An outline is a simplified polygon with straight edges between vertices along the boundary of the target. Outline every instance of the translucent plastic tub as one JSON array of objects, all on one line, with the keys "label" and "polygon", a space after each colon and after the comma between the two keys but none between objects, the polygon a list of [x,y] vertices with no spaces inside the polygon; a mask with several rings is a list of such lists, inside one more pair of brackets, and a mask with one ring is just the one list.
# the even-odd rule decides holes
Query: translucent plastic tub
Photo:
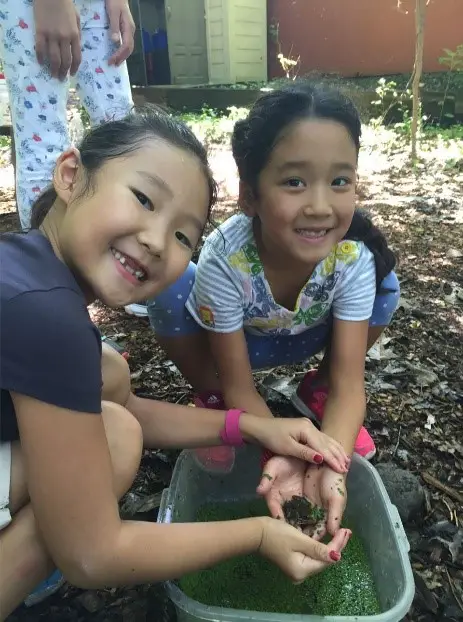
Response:
[{"label": "translucent plastic tub", "polygon": [[[208,606],[189,598],[172,581],[166,584],[167,593],[177,609],[178,622],[212,621],[217,622],[259,621],[268,622],[399,622],[409,610],[414,596],[414,583],[408,555],[409,544],[396,508],[391,502],[376,470],[365,460],[355,455],[348,478],[348,503],[345,516],[355,526],[368,555],[375,582],[382,614],[370,616],[324,616],[256,612]],[[254,446],[238,449],[234,469],[229,475],[209,475],[197,467],[189,451],[182,452],[175,467],[170,487],[164,491],[157,522],[193,522],[200,506],[210,502],[245,501],[256,497],[255,490],[260,476],[259,461],[260,453]]]}]

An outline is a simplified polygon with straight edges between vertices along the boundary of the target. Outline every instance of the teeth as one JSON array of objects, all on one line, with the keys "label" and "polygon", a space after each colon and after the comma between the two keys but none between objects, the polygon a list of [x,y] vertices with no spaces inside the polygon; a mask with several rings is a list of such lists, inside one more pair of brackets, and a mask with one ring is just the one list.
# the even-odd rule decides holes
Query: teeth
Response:
[{"label": "teeth", "polygon": [[305,229],[299,229],[298,232],[299,233],[308,238],[317,238],[322,237],[326,234],[326,230],[313,231]]},{"label": "teeth", "polygon": [[126,271],[135,276],[138,280],[143,281],[146,279],[146,273],[142,270],[134,270],[131,266],[127,265],[127,260],[125,256],[121,253],[114,249],[110,249],[113,255],[124,267]]}]

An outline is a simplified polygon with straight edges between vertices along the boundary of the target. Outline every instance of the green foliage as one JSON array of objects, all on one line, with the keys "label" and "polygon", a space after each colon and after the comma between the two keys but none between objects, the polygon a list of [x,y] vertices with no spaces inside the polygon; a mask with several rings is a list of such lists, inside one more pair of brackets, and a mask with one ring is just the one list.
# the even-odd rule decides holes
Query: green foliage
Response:
[{"label": "green foliage", "polygon": [[0,136],[0,148],[11,148],[11,137],[7,136]]},{"label": "green foliage", "polygon": [[463,44],[460,44],[455,51],[446,48],[443,51],[444,55],[439,58],[439,63],[448,66],[449,71],[442,103],[440,123],[444,117],[448,117],[453,118],[453,115],[444,112],[445,101],[446,101],[450,87],[450,80],[452,75],[456,73],[463,72]]},{"label": "green foliage", "polygon": [[455,50],[443,49],[444,55],[438,59],[439,63],[448,67],[449,71],[463,72],[463,44],[460,44]]},{"label": "green foliage", "polygon": [[85,108],[81,105],[79,110],[80,116],[83,126],[86,131],[90,128],[90,118],[88,113]]},{"label": "green foliage", "polygon": [[399,89],[396,82],[392,80],[387,81],[385,77],[378,79],[378,84],[375,90],[378,98],[370,103],[378,109],[378,116],[373,118],[371,122],[375,127],[382,125],[386,122],[388,114],[394,109],[401,119],[400,121],[395,123],[394,127],[403,134],[409,134],[411,127],[411,119],[410,106],[412,95],[411,88]]},{"label": "green foliage", "polygon": [[205,107],[198,113],[194,113],[186,112],[179,115],[182,120],[189,125],[199,138],[207,144],[221,144],[225,142],[229,143],[231,134],[233,130],[234,125],[237,121],[246,117],[248,113],[248,108],[231,106],[227,110],[228,115],[220,111]]}]

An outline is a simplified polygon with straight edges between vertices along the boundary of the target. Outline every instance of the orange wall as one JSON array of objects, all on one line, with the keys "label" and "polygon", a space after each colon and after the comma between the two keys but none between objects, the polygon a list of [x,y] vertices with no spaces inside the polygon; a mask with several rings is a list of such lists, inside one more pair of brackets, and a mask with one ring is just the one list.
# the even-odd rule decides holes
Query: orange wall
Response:
[{"label": "orange wall", "polygon": [[[301,57],[301,74],[314,70],[325,72],[333,72],[348,76],[387,74],[409,72],[413,69],[415,37],[414,7],[416,0],[268,0],[268,25],[279,23],[279,35],[283,54],[294,58]],[[426,15],[424,57],[424,71],[442,71],[444,67],[437,62],[443,48],[454,49],[463,42],[463,0],[430,0]],[[283,74],[276,58],[277,50],[274,40],[269,35],[269,76],[274,77]]]}]

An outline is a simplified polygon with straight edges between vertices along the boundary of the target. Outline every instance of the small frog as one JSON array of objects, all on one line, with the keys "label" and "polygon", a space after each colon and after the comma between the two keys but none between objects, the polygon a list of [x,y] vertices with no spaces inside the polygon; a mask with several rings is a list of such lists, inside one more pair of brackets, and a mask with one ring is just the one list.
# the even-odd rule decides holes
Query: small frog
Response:
[{"label": "small frog", "polygon": [[325,521],[326,513],[324,509],[311,503],[307,497],[303,496],[294,495],[291,500],[285,502],[283,509],[285,517],[288,523],[293,526],[300,529],[310,536],[314,535],[320,525]]}]

